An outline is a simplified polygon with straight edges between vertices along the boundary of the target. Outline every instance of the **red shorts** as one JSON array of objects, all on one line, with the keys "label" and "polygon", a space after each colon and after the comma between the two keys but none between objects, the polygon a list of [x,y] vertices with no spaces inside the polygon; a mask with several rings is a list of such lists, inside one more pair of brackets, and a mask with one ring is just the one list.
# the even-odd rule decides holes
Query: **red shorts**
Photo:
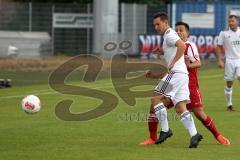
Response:
[{"label": "red shorts", "polygon": [[194,108],[203,107],[202,103],[202,99],[201,94],[198,88],[194,87],[190,88],[192,87],[189,88],[190,93],[190,97],[191,103],[187,104],[187,108],[188,110],[192,110]]},{"label": "red shorts", "polygon": [[[190,93],[190,97],[191,103],[187,104],[186,106],[189,111],[190,111],[194,108],[203,107],[202,102],[201,94],[198,88],[194,87],[190,88],[192,87],[189,88]],[[169,109],[173,107],[173,103],[171,101],[166,107]]]}]

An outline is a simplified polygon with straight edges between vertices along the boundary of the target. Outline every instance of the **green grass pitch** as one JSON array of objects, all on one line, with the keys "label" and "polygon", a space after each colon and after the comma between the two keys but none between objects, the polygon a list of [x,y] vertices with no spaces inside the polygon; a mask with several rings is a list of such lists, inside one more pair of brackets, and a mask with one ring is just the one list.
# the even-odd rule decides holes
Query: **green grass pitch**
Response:
[{"label": "green grass pitch", "polygon": [[[145,146],[139,146],[139,142],[148,137],[146,118],[146,114],[149,108],[149,98],[141,98],[137,99],[137,104],[133,107],[129,106],[120,99],[117,108],[111,112],[99,118],[84,122],[69,122],[63,121],[57,118],[54,111],[56,104],[63,99],[70,99],[75,100],[70,110],[73,112],[80,112],[88,110],[100,103],[100,100],[79,96],[63,95],[52,90],[46,82],[48,74],[44,73],[0,73],[1,77],[6,76],[13,79],[15,85],[11,88],[0,90],[0,160],[77,160],[81,159],[86,160],[128,160],[166,160],[200,160],[215,159],[228,160],[239,159],[240,155],[240,87],[239,82],[235,81],[233,93],[233,101],[236,107],[237,111],[232,113],[226,111],[225,104],[225,100],[223,90],[225,82],[223,80],[223,71],[214,67],[213,68],[200,70],[199,74],[200,80],[200,87],[203,95],[203,99],[205,110],[213,119],[222,134],[228,137],[231,142],[231,146],[225,146],[219,145],[207,129],[195,118],[195,122],[198,130],[204,138],[197,149],[188,149],[189,141],[189,135],[178,119],[173,109],[169,110],[169,117],[170,125],[175,135],[161,145]],[[42,108],[40,112],[34,115],[28,115],[23,112],[20,105],[22,97],[28,94],[35,94],[39,96],[42,102]],[[110,80],[100,80],[95,83],[83,83],[91,87],[98,87],[117,96]],[[154,86],[146,86],[141,89],[146,89],[153,88]],[[74,83],[78,85],[84,85],[79,81]]]}]

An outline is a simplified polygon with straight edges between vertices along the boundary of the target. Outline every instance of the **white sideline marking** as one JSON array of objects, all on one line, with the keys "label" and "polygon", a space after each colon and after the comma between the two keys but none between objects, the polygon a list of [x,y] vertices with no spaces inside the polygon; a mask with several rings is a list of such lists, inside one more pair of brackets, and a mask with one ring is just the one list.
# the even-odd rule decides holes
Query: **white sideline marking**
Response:
[{"label": "white sideline marking", "polygon": [[[58,94],[62,94],[56,91],[48,91],[52,89],[46,89],[44,90],[36,90],[38,91],[34,93],[32,92],[28,94],[41,95],[45,95]],[[25,97],[27,94],[27,93],[25,94],[16,95],[4,96],[0,96],[0,100],[3,99],[21,98]],[[102,83],[105,84],[100,86],[102,87],[94,87],[90,89],[104,89],[113,88],[113,86],[109,84],[113,84],[111,83]],[[212,79],[222,77],[224,76],[221,74],[216,74],[218,75],[203,76],[198,78],[201,79]],[[127,85],[123,85],[121,86],[125,86]],[[107,86],[109,87],[106,87]]]},{"label": "white sideline marking", "polygon": [[[44,95],[59,94],[63,94],[56,91],[50,91],[48,90],[52,90],[50,89],[46,90],[45,91],[49,91],[48,92],[44,92],[44,91],[45,90],[38,90],[42,92],[38,92],[38,91],[34,93],[34,92],[29,93],[30,94],[37,95]],[[26,96],[27,94],[28,96],[28,93],[25,94],[14,95],[6,96],[0,96],[0,100],[3,99],[19,98],[22,98]],[[114,87],[107,85],[110,87],[102,87],[104,86],[98,87],[94,87],[90,89],[103,89],[112,88]],[[69,92],[71,93],[71,89]]]}]

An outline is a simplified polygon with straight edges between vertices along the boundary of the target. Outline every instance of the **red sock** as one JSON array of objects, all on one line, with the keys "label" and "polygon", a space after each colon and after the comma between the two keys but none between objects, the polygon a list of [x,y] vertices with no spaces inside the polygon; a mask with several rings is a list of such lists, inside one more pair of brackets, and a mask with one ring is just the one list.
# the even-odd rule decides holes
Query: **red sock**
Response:
[{"label": "red sock", "polygon": [[155,114],[156,113],[150,112],[148,119],[148,126],[150,134],[150,138],[155,141],[156,139],[157,141],[157,132],[158,120]]},{"label": "red sock", "polygon": [[220,134],[216,127],[215,126],[214,122],[212,121],[211,117],[207,116],[207,118],[203,121],[202,122],[205,127],[213,134],[216,139]]}]

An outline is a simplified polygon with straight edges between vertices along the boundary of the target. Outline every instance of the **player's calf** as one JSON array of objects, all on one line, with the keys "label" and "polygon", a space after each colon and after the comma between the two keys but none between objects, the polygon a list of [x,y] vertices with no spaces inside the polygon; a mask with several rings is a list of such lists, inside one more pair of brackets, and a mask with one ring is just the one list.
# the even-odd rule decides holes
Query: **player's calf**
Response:
[{"label": "player's calf", "polygon": [[179,102],[176,106],[176,110],[179,115],[180,115],[180,119],[184,126],[188,131],[191,137],[190,142],[189,148],[196,148],[201,140],[202,138],[202,137],[197,131],[195,125],[194,120],[191,114],[186,108],[186,104],[183,100],[183,102]]}]

